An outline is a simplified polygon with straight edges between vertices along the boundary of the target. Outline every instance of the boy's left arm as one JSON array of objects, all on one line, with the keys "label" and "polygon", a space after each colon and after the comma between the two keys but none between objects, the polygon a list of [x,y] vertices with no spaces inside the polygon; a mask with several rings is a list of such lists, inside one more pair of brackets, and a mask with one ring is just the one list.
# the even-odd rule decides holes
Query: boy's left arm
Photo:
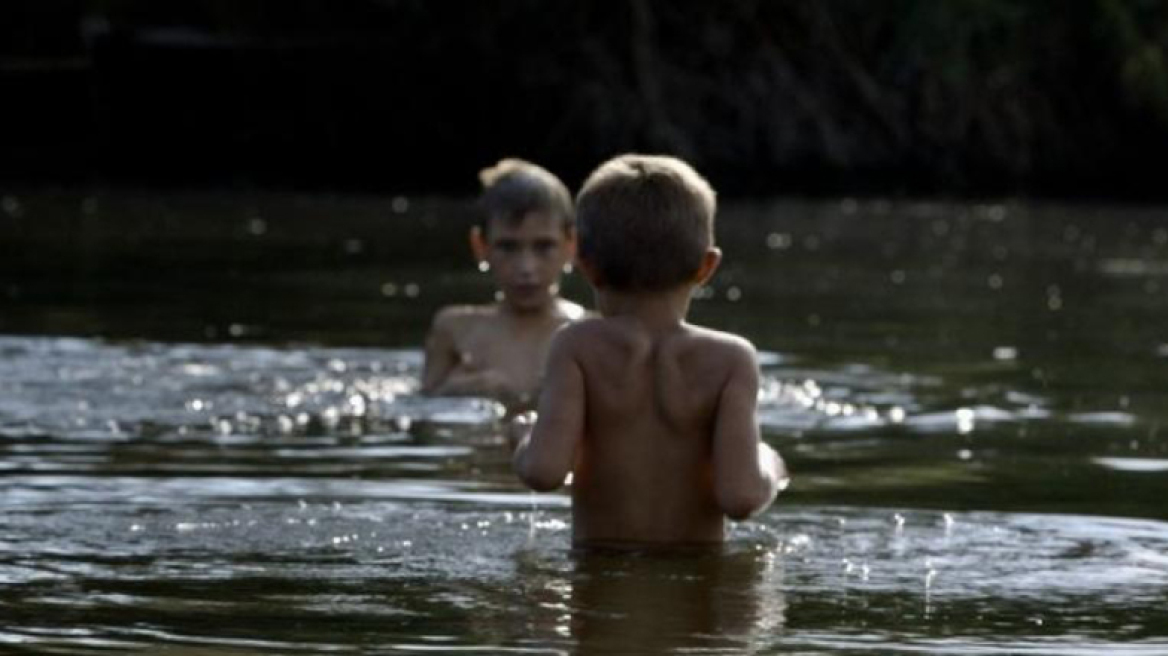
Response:
[{"label": "boy's left arm", "polygon": [[521,438],[514,454],[513,465],[517,474],[526,485],[537,491],[550,491],[559,488],[573,468],[578,448],[583,439],[584,427],[584,382],[583,373],[575,357],[571,343],[571,331],[561,331],[554,338],[550,346],[543,385],[539,400],[537,418],[531,431]]},{"label": "boy's left arm", "polygon": [[720,396],[714,431],[714,452],[715,490],[719,505],[725,514],[736,520],[745,519],[764,510],[786,485],[789,475],[781,456],[761,439],[756,415],[759,380],[757,357],[752,346],[742,343],[728,351],[731,371]]}]

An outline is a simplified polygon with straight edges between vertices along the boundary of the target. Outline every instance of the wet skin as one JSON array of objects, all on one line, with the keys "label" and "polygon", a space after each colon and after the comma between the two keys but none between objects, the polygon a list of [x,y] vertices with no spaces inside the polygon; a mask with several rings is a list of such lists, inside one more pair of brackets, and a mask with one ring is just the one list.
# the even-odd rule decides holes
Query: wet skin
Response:
[{"label": "wet skin", "polygon": [[528,408],[538,389],[541,369],[551,335],[561,326],[584,316],[582,307],[559,298],[559,283],[564,267],[574,255],[574,239],[556,216],[537,212],[528,214],[516,223],[492,218],[484,232],[476,228],[471,234],[472,249],[480,262],[486,264],[499,292],[499,301],[492,305],[447,307],[439,311],[427,340],[423,390],[429,393],[443,395],[481,395],[496,398],[515,411]]}]

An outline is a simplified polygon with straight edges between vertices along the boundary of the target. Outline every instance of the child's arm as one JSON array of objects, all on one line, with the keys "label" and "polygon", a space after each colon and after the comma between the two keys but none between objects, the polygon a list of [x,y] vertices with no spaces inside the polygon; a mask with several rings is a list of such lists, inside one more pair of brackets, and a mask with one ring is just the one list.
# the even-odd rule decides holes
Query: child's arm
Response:
[{"label": "child's arm", "polygon": [[425,357],[422,378],[422,392],[427,393],[442,393],[441,388],[460,361],[454,338],[454,324],[455,318],[453,308],[445,308],[436,315],[425,343]]},{"label": "child's arm", "polygon": [[574,465],[577,449],[583,438],[584,420],[584,384],[583,373],[575,359],[570,340],[570,331],[564,330],[556,334],[550,346],[543,384],[538,404],[538,414],[533,430],[521,439],[513,457],[513,466],[520,480],[536,491],[551,491],[561,486]]},{"label": "child's arm", "polygon": [[784,463],[776,451],[761,441],[756,416],[759,376],[757,361],[753,348],[747,343],[735,345],[730,376],[720,396],[715,428],[714,443],[715,490],[719,506],[726,515],[735,520],[745,519],[764,510],[772,501],[785,484],[788,474]]}]

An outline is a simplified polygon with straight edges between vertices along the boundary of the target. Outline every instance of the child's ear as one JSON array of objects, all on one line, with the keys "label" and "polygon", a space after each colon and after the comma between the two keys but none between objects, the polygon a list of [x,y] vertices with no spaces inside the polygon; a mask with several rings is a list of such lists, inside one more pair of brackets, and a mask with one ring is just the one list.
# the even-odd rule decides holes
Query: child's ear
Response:
[{"label": "child's ear", "polygon": [[717,247],[711,247],[704,253],[700,267],[694,277],[694,283],[697,285],[705,284],[713,275],[717,269],[722,259],[722,252]]},{"label": "child's ear", "polygon": [[570,262],[575,260],[577,253],[577,237],[575,229],[570,229],[566,232],[565,239],[565,243],[564,247],[567,260]]},{"label": "child's ear", "polygon": [[468,236],[472,252],[478,262],[482,262],[487,259],[488,251],[488,246],[485,234],[480,226],[474,226],[470,231]]}]

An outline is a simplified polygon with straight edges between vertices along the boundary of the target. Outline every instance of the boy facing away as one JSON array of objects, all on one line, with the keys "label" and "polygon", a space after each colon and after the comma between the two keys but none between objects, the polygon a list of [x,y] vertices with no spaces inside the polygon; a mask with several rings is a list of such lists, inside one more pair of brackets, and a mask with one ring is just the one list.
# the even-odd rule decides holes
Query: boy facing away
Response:
[{"label": "boy facing away", "polygon": [[626,155],[603,164],[587,180],[577,200],[578,265],[594,289],[599,316],[561,329],[552,340],[534,428],[518,445],[513,459],[516,472],[527,485],[542,492],[557,489],[572,472],[573,543],[582,546],[719,544],[724,538],[724,518],[744,519],[766,508],[788,479],[784,462],[772,448],[761,442],[755,414],[759,384],[757,357],[751,344],[740,337],[687,324],[685,320],[693,288],[709,279],[720,262],[721,252],[713,246],[714,194],[707,182],[683,162],[674,158]]},{"label": "boy facing away", "polygon": [[551,335],[561,325],[584,316],[583,308],[559,297],[559,283],[562,272],[575,253],[572,197],[561,181],[545,169],[520,159],[505,159],[480,173],[483,190],[478,203],[479,224],[470,231],[470,242],[481,271],[490,272],[498,290],[496,304],[476,306],[451,306],[438,311],[427,339],[422,391],[429,394],[459,396],[488,396],[498,399],[514,411],[529,407],[537,391],[541,369]]}]

